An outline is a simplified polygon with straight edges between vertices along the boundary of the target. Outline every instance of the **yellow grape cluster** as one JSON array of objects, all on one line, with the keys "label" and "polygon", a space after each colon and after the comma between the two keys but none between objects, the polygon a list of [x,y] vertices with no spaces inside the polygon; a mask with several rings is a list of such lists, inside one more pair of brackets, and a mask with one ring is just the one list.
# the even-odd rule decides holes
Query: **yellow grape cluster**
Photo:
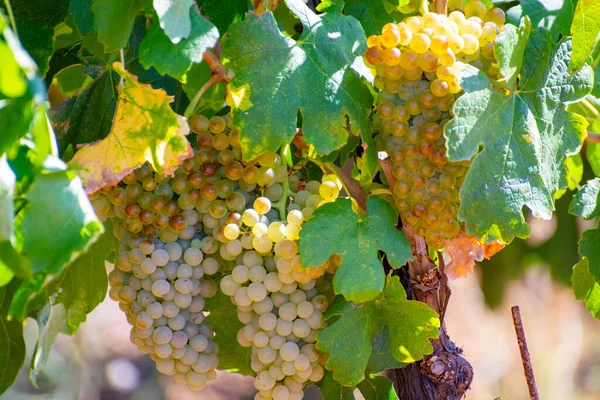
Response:
[{"label": "yellow grape cluster", "polygon": [[454,11],[447,16],[429,12],[423,16],[412,16],[397,24],[391,23],[384,25],[381,35],[370,36],[367,42],[369,47],[365,54],[365,60],[375,71],[374,85],[381,90],[377,102],[377,110],[380,121],[379,147],[384,149],[390,157],[391,170],[395,178],[392,191],[404,222],[413,225],[416,233],[425,238],[428,244],[434,248],[442,248],[446,240],[457,236],[461,228],[457,218],[459,199],[458,193],[469,163],[452,163],[447,159],[443,127],[451,117],[451,108],[458,94],[463,91],[456,76],[463,63],[470,63],[492,75],[498,74],[498,66],[494,57],[493,47],[496,36],[502,31],[505,18],[504,12],[497,8],[488,9],[482,2],[474,1],[466,5],[464,11]]}]

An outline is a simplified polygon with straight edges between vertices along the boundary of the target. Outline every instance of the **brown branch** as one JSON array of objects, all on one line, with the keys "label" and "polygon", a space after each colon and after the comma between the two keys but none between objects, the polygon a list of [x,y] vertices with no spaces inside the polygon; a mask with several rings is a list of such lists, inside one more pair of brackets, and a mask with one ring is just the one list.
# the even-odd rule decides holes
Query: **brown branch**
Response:
[{"label": "brown branch", "polygon": [[448,277],[445,270],[446,265],[443,257],[443,253],[438,251],[439,268],[441,276],[440,283],[439,298],[440,296],[440,319],[443,323],[445,316],[446,310],[449,303],[450,298],[451,294],[451,290],[448,283],[449,282]]},{"label": "brown branch", "polygon": [[206,50],[203,56],[203,59],[213,72],[213,76],[219,77],[219,80],[225,82],[229,82],[231,78],[227,75],[227,70],[221,63],[218,57],[213,54],[210,50]]},{"label": "brown branch", "polygon": [[516,334],[519,348],[522,360],[522,362],[531,400],[539,400],[539,397],[535,381],[533,369],[524,331],[519,306],[513,306],[511,309]]},{"label": "brown branch", "polygon": [[446,15],[448,10],[447,9],[447,0],[435,0],[435,12],[438,14],[442,14]]},{"label": "brown branch", "polygon": [[586,139],[587,141],[596,143],[600,143],[600,133],[588,132]]}]

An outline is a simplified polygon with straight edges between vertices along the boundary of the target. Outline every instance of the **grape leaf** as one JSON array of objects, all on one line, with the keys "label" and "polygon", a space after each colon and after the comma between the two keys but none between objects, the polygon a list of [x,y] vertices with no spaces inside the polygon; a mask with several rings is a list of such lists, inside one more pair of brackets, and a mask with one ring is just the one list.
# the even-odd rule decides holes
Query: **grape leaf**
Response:
[{"label": "grape leaf", "polygon": [[[15,12],[28,14],[31,20],[48,20],[52,25],[56,25],[68,15],[69,9],[69,0],[11,0],[11,4]],[[17,28],[20,34],[19,25]]]},{"label": "grape leaf", "polygon": [[584,258],[573,267],[572,278],[572,284],[575,296],[577,300],[584,301],[586,308],[596,319],[600,319],[600,286],[593,278],[589,271],[589,264],[587,258]]},{"label": "grape leaf", "polygon": [[139,51],[139,58],[142,65],[146,68],[153,67],[161,74],[167,74],[177,79],[181,80],[193,63],[201,63],[205,51],[215,46],[219,38],[219,33],[215,26],[201,16],[194,10],[190,8],[191,32],[187,38],[183,39],[176,44],[172,43],[157,23],[153,24],[141,43]]},{"label": "grape leaf", "polygon": [[399,21],[402,19],[403,15],[399,12],[395,12],[391,14],[387,12],[382,0],[346,0],[344,10],[346,14],[355,17],[361,24],[365,31],[366,35],[381,34],[382,27],[387,23]]},{"label": "grape leaf", "polygon": [[520,2],[524,15],[528,16],[531,20],[534,27],[543,27],[551,31],[554,40],[558,39],[559,35],[567,36],[572,23],[576,5],[578,0],[521,0]]},{"label": "grape leaf", "polygon": [[[467,65],[460,81],[465,92],[454,105],[455,116],[445,127],[449,158],[454,161],[474,159],[460,191],[461,201],[459,218],[466,222],[468,232],[481,238],[486,236],[509,243],[515,236],[528,237],[529,229],[522,212],[522,207],[527,206],[535,216],[550,219],[553,208],[553,193],[567,186],[565,159],[579,151],[587,124],[583,117],[566,111],[565,104],[580,100],[592,89],[592,70],[587,65],[572,77],[568,70],[571,42],[567,38],[554,47],[548,31],[541,28],[532,34],[528,41],[518,83],[507,92],[495,90],[483,72]],[[501,66],[512,57],[503,57],[500,61]],[[517,51],[519,46],[513,46],[513,51]]]},{"label": "grape leaf", "polygon": [[33,272],[45,271],[49,273],[56,273],[87,249],[89,245],[99,237],[103,230],[102,224],[97,218],[85,193],[80,179],[67,169],[63,162],[50,156],[46,162],[47,169],[43,173],[37,176],[26,195],[27,203],[17,216],[15,222],[15,229],[21,235],[17,244],[19,252],[31,262]]},{"label": "grape leaf", "polygon": [[594,218],[600,217],[600,178],[595,178],[590,180],[575,193],[569,208],[569,213],[582,217],[587,220]]},{"label": "grape leaf", "polygon": [[114,63],[113,68],[124,78],[124,85],[119,90],[119,96],[111,130],[105,139],[84,146],[76,152],[72,161],[82,165],[84,169],[79,173],[86,184],[86,192],[91,193],[104,186],[116,184],[130,171],[148,162],[159,172],[170,174],[178,167],[183,160],[193,155],[192,148],[184,137],[190,130],[184,118],[173,112],[168,104],[174,99],[161,90],[155,90],[148,86],[141,84],[118,63]]},{"label": "grape leaf", "polygon": [[[183,90],[189,99],[193,99],[200,89],[210,78],[212,74],[212,71],[206,63],[201,63],[199,64],[193,64],[186,75],[186,83],[181,86]],[[201,110],[210,109],[215,112],[221,110],[225,105],[226,84],[223,82],[219,82],[213,85],[207,90],[203,94],[198,104],[197,110]]]},{"label": "grape leaf", "polygon": [[47,364],[51,349],[59,333],[69,333],[66,316],[66,310],[62,304],[52,306],[48,305],[40,311],[36,319],[39,330],[39,337],[35,347],[29,370],[29,377],[31,384],[38,389],[37,381],[37,377],[43,364]]},{"label": "grape leaf", "polygon": [[573,70],[579,70],[585,63],[592,54],[600,39],[600,3],[596,0],[579,0],[576,7],[575,14],[571,28],[573,44],[573,51],[569,66]]},{"label": "grape leaf", "polygon": [[[299,251],[302,255],[303,267],[308,268],[321,265],[334,253],[341,256],[341,264],[333,279],[333,283],[335,292],[356,303],[372,300],[380,294],[385,285],[385,273],[378,257],[378,251],[385,251],[390,265],[394,268],[399,268],[411,258],[410,246],[404,234],[396,228],[397,216],[394,210],[385,200],[372,196],[367,199],[367,211],[364,217],[352,212],[352,203],[350,199],[341,198],[320,207],[314,212],[314,217],[305,224],[300,235]],[[332,237],[331,232],[337,232]]]},{"label": "grape leaf", "polygon": [[68,99],[51,109],[50,114],[62,154],[70,144],[75,148],[80,144],[90,143],[105,138],[109,133],[112,123],[117,101],[117,85],[119,78],[117,74],[110,70],[107,70],[78,94]]},{"label": "grape leaf", "polygon": [[596,228],[587,230],[583,233],[579,243],[579,251],[580,255],[588,259],[589,265],[589,272],[597,282],[600,281],[600,226],[596,226]]},{"label": "grape leaf", "polygon": [[94,0],[79,0],[77,1],[71,1],[69,10],[72,15],[73,13],[74,20],[81,35],[83,36],[88,33],[93,32],[94,22],[94,15],[91,9],[92,4]]},{"label": "grape leaf", "polygon": [[219,290],[215,296],[206,300],[206,305],[205,310],[210,312],[206,319],[207,322],[216,333],[214,340],[219,347],[219,368],[249,376],[255,375],[250,366],[251,362],[251,348],[242,347],[237,340],[237,332],[245,325],[238,320],[236,307],[231,301],[230,297],[224,294]]},{"label": "grape leaf", "polygon": [[49,60],[52,54],[54,45],[54,25],[50,22],[45,20],[31,19],[29,15],[25,13],[15,13],[15,20],[17,27],[20,41],[22,45],[27,51],[38,66],[40,75],[43,77],[49,69]]},{"label": "grape leaf", "polygon": [[318,384],[321,393],[324,400],[355,400],[355,397],[353,393],[354,388],[343,386],[338,382],[334,379],[333,375],[330,371],[326,371],[324,377]]},{"label": "grape leaf", "polygon": [[222,36],[228,31],[230,25],[234,22],[241,21],[244,15],[248,10],[248,0],[196,0],[196,2],[200,8],[203,15],[206,15],[218,29]]},{"label": "grape leaf", "polygon": [[192,24],[190,18],[190,9],[195,0],[153,0],[153,6],[158,15],[159,23],[164,32],[173,44],[178,44],[181,40],[189,37],[192,28]]},{"label": "grape leaf", "polygon": [[392,383],[388,378],[381,376],[370,376],[358,384],[358,388],[365,399],[374,400],[398,400],[398,397],[395,391]]},{"label": "grape leaf", "polygon": [[[592,142],[587,142],[586,158],[591,167],[593,172],[596,176],[600,175],[600,144]],[[600,76],[600,73],[599,75],[596,76]]]},{"label": "grape leaf", "polygon": [[93,3],[91,7],[94,17],[94,24],[95,32],[97,32],[99,41],[104,44],[104,51],[107,53],[117,52],[126,46],[133,27],[135,17],[148,5],[150,0],[92,0]]},{"label": "grape leaf", "polygon": [[0,286],[0,395],[10,387],[15,379],[25,358],[25,344],[23,336],[23,328],[21,322],[13,319],[9,320],[7,316],[12,297],[18,283],[14,281],[8,285]]},{"label": "grape leaf", "polygon": [[372,342],[372,347],[371,354],[366,371],[370,374],[376,374],[386,369],[393,368],[401,368],[407,365],[396,360],[389,350],[390,346],[390,335],[388,326],[383,326],[380,332]]},{"label": "grape leaf", "polygon": [[223,57],[230,60],[228,65],[236,74],[229,86],[229,103],[234,106],[232,111],[235,124],[240,129],[240,141],[245,158],[252,159],[267,151],[275,151],[282,145],[290,143],[296,132],[298,110],[302,115],[302,129],[307,143],[312,144],[318,152],[326,154],[344,145],[348,137],[347,119],[352,124],[352,130],[367,135],[371,134],[368,118],[372,103],[372,96],[365,82],[351,67],[357,55],[361,55],[366,48],[364,34],[360,25],[354,18],[342,15],[339,7],[321,15],[315,15],[301,0],[289,0],[285,2],[291,11],[299,17],[304,27],[303,33],[297,42],[282,34],[271,12],[266,12],[260,16],[250,13],[244,21],[233,24],[230,28],[230,38],[224,45]]},{"label": "grape leaf", "polygon": [[[334,379],[345,386],[354,386],[363,380],[372,350],[372,341],[383,326],[389,327],[389,349],[396,360],[405,363],[410,363],[420,359],[425,355],[431,353],[433,349],[429,339],[437,337],[440,324],[437,314],[424,303],[407,300],[405,291],[397,277],[389,277],[384,291],[376,300],[361,304],[354,304],[338,296],[326,313],[326,318],[330,320],[328,326],[318,333],[316,347],[330,354],[326,367],[333,372]],[[333,316],[340,316],[336,321],[331,322]],[[342,336],[345,340],[339,340]]]}]

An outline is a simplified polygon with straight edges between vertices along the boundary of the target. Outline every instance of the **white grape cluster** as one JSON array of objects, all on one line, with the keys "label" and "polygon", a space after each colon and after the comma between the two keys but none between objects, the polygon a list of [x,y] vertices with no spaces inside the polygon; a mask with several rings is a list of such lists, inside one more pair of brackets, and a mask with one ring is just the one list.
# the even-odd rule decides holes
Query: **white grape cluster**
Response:
[{"label": "white grape cluster", "polygon": [[213,258],[205,258],[199,247],[200,240],[179,239],[166,244],[157,237],[151,240],[126,232],[117,226],[122,239],[114,270],[109,275],[110,289],[109,296],[117,302],[132,326],[130,338],[142,353],[148,354],[156,363],[157,369],[162,373],[173,376],[178,383],[186,383],[193,389],[200,389],[216,378],[218,346],[213,342],[213,332],[205,321],[204,313],[205,299],[216,295],[217,286],[213,280],[206,277],[217,272],[220,264]]},{"label": "white grape cluster", "polygon": [[324,327],[323,313],[331,301],[316,288],[317,279],[327,271],[335,272],[331,265],[303,270],[296,242],[303,222],[311,218],[313,210],[327,202],[333,201],[339,194],[341,184],[335,175],[328,175],[321,182],[309,181],[303,190],[296,192],[285,221],[270,220],[265,216],[271,209],[271,202],[263,196],[254,200],[253,207],[243,211],[241,226],[225,225],[224,236],[231,243],[239,240],[242,252],[236,261],[238,265],[220,281],[221,290],[238,306],[238,319],[246,325],[237,333],[238,342],[243,346],[252,348],[251,368],[256,374],[254,382],[257,393],[254,399],[293,400],[302,399],[304,386],[309,382],[319,382],[325,373],[322,365],[327,359],[317,351],[314,345],[318,331]]}]

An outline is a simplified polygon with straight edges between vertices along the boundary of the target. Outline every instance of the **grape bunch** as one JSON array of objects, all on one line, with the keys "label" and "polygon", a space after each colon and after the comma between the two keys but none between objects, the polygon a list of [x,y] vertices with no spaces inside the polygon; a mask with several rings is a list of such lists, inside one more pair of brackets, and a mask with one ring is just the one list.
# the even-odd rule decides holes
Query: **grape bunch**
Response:
[{"label": "grape bunch", "polygon": [[332,293],[330,281],[317,279],[328,272],[334,274],[340,263],[339,257],[333,256],[322,266],[303,270],[297,244],[302,223],[311,218],[313,210],[323,204],[334,200],[340,192],[341,182],[333,175],[326,175],[322,182],[310,181],[303,190],[297,191],[284,221],[270,220],[264,217],[271,208],[270,201],[263,197],[256,198],[252,208],[246,209],[242,215],[241,231],[233,228],[230,233],[228,224],[225,228],[225,236],[230,240],[236,240],[239,236],[244,250],[241,262],[220,283],[221,291],[229,296],[238,309],[238,319],[246,325],[237,333],[238,342],[243,346],[252,348],[251,368],[256,374],[254,382],[257,393],[254,399],[297,400],[303,399],[303,390],[307,383],[321,381],[324,371],[325,355],[319,353],[314,346],[317,332],[324,327],[323,314],[329,304]]},{"label": "grape bunch", "polygon": [[[264,372],[269,370],[264,350],[259,354],[259,346],[253,353],[252,368],[258,373],[255,381],[261,398],[301,398],[305,382],[321,380],[323,356],[314,349],[316,331],[323,326],[323,313],[330,300],[324,293],[332,294],[330,280],[318,278],[337,269],[340,260],[333,257],[323,266],[302,270],[297,244],[302,223],[310,219],[314,209],[338,197],[342,185],[335,175],[326,175],[322,181],[301,182],[297,175],[291,174],[279,155],[267,152],[251,162],[242,159],[237,129],[233,129],[230,117],[196,115],[189,120],[197,142],[194,157],[184,161],[171,178],[162,176],[145,165],[125,177],[119,185],[102,189],[89,196],[96,212],[103,221],[112,217],[115,235],[120,243],[115,269],[109,274],[110,297],[117,302],[132,326],[131,341],[156,362],[158,370],[197,390],[216,378],[218,347],[213,341],[214,333],[204,319],[205,299],[214,296],[219,286],[214,277],[227,271],[219,285],[238,307],[240,320],[248,325],[238,337],[242,345],[254,345],[254,334],[260,332],[273,342],[267,346],[276,357],[270,362],[281,371],[283,360],[279,354],[283,346],[286,360],[295,355],[288,350],[296,345],[298,353],[286,366],[287,375],[274,380],[270,389]],[[283,337],[272,330],[261,330],[259,318],[268,313],[282,329]],[[278,324],[280,307],[284,305],[285,320]],[[297,306],[296,315],[292,318],[292,305]]]},{"label": "grape bunch", "polygon": [[459,190],[470,162],[451,163],[447,158],[443,127],[451,117],[451,107],[462,89],[456,76],[463,63],[470,63],[492,75],[499,74],[493,50],[496,36],[502,31],[505,18],[504,12],[497,8],[489,8],[479,1],[474,1],[467,4],[464,11],[454,11],[447,16],[429,12],[422,17],[412,16],[397,24],[389,23],[384,26],[381,35],[370,36],[367,41],[369,47],[365,54],[365,60],[375,71],[374,85],[380,90],[377,100],[377,109],[380,125],[377,140],[378,146],[389,154],[391,171],[395,179],[391,189],[404,222],[413,225],[416,234],[425,238],[426,242],[433,248],[442,248],[446,240],[456,237],[462,229],[457,217],[459,202]]}]

